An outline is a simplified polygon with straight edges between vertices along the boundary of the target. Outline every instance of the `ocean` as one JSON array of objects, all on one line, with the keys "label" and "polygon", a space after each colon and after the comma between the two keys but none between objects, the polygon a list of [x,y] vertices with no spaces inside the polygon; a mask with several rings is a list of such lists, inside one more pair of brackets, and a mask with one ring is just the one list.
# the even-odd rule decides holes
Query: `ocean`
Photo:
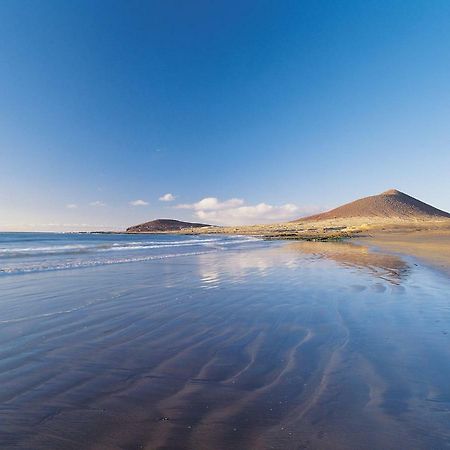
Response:
[{"label": "ocean", "polygon": [[256,238],[240,236],[187,236],[160,234],[154,235],[67,233],[0,233],[0,274],[17,274],[35,272],[64,270],[153,260],[185,256],[191,256],[238,246],[242,244],[254,244],[262,240]]}]

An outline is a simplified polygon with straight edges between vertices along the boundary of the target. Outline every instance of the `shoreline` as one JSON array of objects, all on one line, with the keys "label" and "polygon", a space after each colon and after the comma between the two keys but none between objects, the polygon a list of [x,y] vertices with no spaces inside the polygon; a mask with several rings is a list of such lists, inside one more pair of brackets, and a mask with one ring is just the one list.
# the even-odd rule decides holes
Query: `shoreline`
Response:
[{"label": "shoreline", "polygon": [[334,242],[350,240],[366,245],[370,245],[385,251],[414,257],[445,273],[450,276],[450,220],[407,221],[403,220],[376,220],[369,218],[359,218],[357,219],[344,219],[315,222],[295,222],[279,224],[226,227],[210,227],[160,232],[130,233],[126,234],[160,234],[197,235],[209,234],[242,235],[252,236],[270,240],[300,241],[307,242]]},{"label": "shoreline", "polygon": [[65,234],[106,235],[135,235],[160,234],[193,236],[208,235],[251,236],[261,238],[265,240],[278,240],[294,242],[336,242],[349,240],[374,247],[381,250],[413,257],[424,262],[450,276],[450,220],[407,221],[403,220],[376,220],[372,218],[358,218],[356,219],[341,219],[313,222],[309,221],[282,223],[278,224],[225,227],[214,226],[201,228],[193,228],[170,231],[155,231],[137,232],[117,231],[87,231],[64,233]]}]

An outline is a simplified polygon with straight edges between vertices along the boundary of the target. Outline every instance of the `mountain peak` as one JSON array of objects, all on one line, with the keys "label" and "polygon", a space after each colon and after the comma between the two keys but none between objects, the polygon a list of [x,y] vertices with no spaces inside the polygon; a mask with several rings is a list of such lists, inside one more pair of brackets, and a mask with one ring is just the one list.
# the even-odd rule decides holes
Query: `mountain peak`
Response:
[{"label": "mountain peak", "polygon": [[396,195],[403,194],[403,193],[396,189],[390,189],[388,190],[383,192],[379,195]]},{"label": "mountain peak", "polygon": [[380,194],[359,199],[323,213],[303,218],[298,220],[312,220],[317,221],[324,220],[350,218],[375,218],[379,219],[422,220],[429,220],[445,218],[450,218],[450,214],[434,207],[395,189],[390,189]]}]

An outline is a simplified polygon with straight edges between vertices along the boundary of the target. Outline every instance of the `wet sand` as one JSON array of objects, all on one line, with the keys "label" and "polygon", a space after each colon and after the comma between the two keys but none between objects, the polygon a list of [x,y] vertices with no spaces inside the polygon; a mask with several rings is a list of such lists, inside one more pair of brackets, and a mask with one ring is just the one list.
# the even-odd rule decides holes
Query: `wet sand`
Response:
[{"label": "wet sand", "polygon": [[450,275],[450,230],[420,230],[408,232],[376,232],[369,236],[359,240],[366,245],[371,245],[389,251],[413,256]]},{"label": "wet sand", "polygon": [[450,449],[450,279],[443,274],[410,263],[400,257],[349,243],[269,243],[263,247],[88,269],[3,277],[0,325],[0,448],[5,449],[330,449]]}]

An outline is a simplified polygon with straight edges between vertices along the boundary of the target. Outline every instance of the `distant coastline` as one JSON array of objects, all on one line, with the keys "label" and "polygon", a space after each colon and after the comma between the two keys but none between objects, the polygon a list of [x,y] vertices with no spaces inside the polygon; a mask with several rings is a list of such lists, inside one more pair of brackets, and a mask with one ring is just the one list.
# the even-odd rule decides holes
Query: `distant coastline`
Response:
[{"label": "distant coastline", "polygon": [[172,219],[158,219],[128,228],[126,233],[157,233],[164,232],[182,234],[235,234],[254,235],[270,239],[330,240],[334,240],[353,237],[362,233],[378,231],[412,231],[450,227],[450,213],[443,211],[395,189],[391,189],[379,194],[359,199],[326,212],[284,223],[262,225],[234,226],[214,226],[198,223],[184,222]]},{"label": "distant coastline", "polygon": [[356,200],[327,212],[285,223],[241,226],[209,226],[202,224],[195,224],[165,219],[161,219],[128,228],[125,232],[129,234],[152,234],[156,233],[190,235],[218,234],[254,236],[269,240],[273,239],[323,242],[357,238],[363,239],[365,243],[373,244],[391,251],[402,253],[417,257],[450,273],[450,214],[394,189],[391,189],[380,194]]}]

